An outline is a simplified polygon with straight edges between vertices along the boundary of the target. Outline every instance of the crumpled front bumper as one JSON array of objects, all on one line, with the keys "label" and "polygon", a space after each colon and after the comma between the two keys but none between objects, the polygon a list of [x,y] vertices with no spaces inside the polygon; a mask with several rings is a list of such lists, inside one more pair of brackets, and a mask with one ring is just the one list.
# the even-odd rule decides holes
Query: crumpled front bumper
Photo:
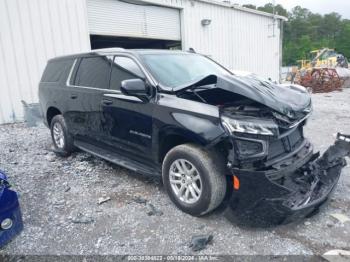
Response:
[{"label": "crumpled front bumper", "polygon": [[[0,172],[0,248],[7,244],[10,241],[18,234],[22,231],[23,227],[22,217],[21,213],[17,194],[15,191],[11,190],[6,177],[3,173]],[[7,221],[6,225],[4,222]],[[2,227],[5,226],[5,228]]]},{"label": "crumpled front bumper", "polygon": [[234,190],[228,202],[228,206],[225,212],[226,217],[233,222],[250,226],[264,227],[273,225],[284,224],[307,217],[311,216],[319,211],[320,207],[328,200],[337,183],[341,173],[342,168],[346,165],[345,157],[350,155],[350,136],[346,136],[338,134],[335,144],[329,147],[320,158],[318,153],[314,154],[311,146],[303,148],[292,159],[288,159],[280,163],[278,168],[261,171],[242,170],[233,168],[230,170],[239,182],[239,188]]}]

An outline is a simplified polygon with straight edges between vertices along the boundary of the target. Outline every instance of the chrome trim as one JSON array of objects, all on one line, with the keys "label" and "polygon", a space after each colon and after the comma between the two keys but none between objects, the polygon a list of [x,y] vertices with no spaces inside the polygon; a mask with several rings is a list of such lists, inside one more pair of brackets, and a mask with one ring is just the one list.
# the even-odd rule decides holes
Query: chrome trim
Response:
[{"label": "chrome trim", "polygon": [[70,70],[70,72],[67,79],[66,84],[67,87],[82,88],[86,89],[95,90],[105,91],[113,93],[122,93],[118,90],[104,89],[93,87],[83,86],[79,86],[70,84],[71,78],[75,67],[78,59],[75,59],[75,60]]},{"label": "chrome trim", "polygon": [[107,97],[114,98],[124,100],[136,102],[143,102],[142,100],[136,97],[132,96],[128,96],[121,93],[117,94],[105,94],[102,96]]},{"label": "chrome trim", "polygon": [[151,139],[151,136],[134,130],[129,130],[129,133],[135,135],[150,139]]},{"label": "chrome trim", "polygon": [[295,131],[298,127],[299,126],[295,126],[295,127],[289,129],[283,133],[278,136],[277,139],[281,139],[289,135]]},{"label": "chrome trim", "polygon": [[299,120],[290,125],[289,128],[292,128],[298,125],[306,119],[311,115],[311,112],[309,113],[305,116]]},{"label": "chrome trim", "polygon": [[310,108],[310,111],[302,118],[298,120],[297,120],[289,125],[287,121],[280,117],[279,116],[279,115],[283,116],[279,113],[273,113],[273,116],[280,121],[286,123],[286,125],[285,129],[289,129],[293,128],[297,126],[306,119],[310,117],[312,113],[312,108]]},{"label": "chrome trim", "polygon": [[71,67],[68,77],[66,81],[66,86],[71,86],[70,83],[71,77],[74,69],[77,62],[77,59],[75,59]]},{"label": "chrome trim", "polygon": [[[127,57],[133,60],[140,68],[142,72],[145,76],[148,81],[152,84],[155,89],[156,89],[157,83],[154,78],[138,60],[137,58],[131,55],[123,53],[114,53],[109,56],[113,56],[113,60],[115,56],[118,56]],[[70,84],[71,78],[74,70],[77,63],[78,58],[76,58],[73,63],[72,68],[71,66],[70,72],[66,81],[66,86],[68,87],[72,87],[85,88],[93,90],[102,90],[114,93],[120,93],[120,91],[116,90],[108,89],[104,89],[92,87],[84,86],[79,86]],[[102,56],[108,56],[106,55],[99,55]]]},{"label": "chrome trim", "polygon": [[92,87],[82,86],[78,86],[72,85],[68,87],[82,88],[92,90],[97,90],[105,92],[114,93],[118,94],[122,92],[118,90],[104,89]]}]

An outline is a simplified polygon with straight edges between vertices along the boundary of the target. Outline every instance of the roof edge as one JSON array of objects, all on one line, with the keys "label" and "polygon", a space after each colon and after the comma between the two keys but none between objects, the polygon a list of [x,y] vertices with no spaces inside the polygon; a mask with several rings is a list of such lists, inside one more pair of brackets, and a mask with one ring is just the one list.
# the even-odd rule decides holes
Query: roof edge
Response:
[{"label": "roof edge", "polygon": [[217,5],[235,9],[241,11],[255,14],[269,17],[282,20],[284,21],[288,21],[288,18],[286,17],[262,11],[244,7],[237,4],[226,3],[224,2],[220,2],[216,0],[196,0],[194,1],[203,2],[209,4]]},{"label": "roof edge", "polygon": [[288,19],[287,17],[274,14],[273,14],[266,12],[258,10],[252,9],[237,5],[232,5],[231,7],[235,9],[239,10],[256,14],[271,17],[277,19],[283,20],[284,21],[288,21]]},{"label": "roof edge", "polygon": [[[288,21],[288,18],[283,16],[277,15],[262,11],[248,8],[241,6],[237,4],[233,4],[229,3],[221,2],[217,0],[188,0],[191,1],[200,2],[212,5],[215,5],[229,8],[258,15],[269,17],[276,19],[279,19],[284,21]],[[138,1],[146,3],[153,5],[174,8],[182,9],[184,7],[178,4],[171,4],[162,2],[158,0],[138,0]]]}]

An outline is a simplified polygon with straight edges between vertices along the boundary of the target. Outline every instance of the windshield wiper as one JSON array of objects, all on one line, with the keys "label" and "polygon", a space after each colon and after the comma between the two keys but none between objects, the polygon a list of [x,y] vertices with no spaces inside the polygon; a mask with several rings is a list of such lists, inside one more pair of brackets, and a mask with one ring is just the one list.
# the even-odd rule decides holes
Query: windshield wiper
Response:
[{"label": "windshield wiper", "polygon": [[[196,89],[195,91],[196,88],[192,89],[190,89],[194,94],[195,95],[199,98],[202,102],[207,103],[207,101],[197,93]],[[210,88],[206,88],[204,89],[208,89]]]},{"label": "windshield wiper", "polygon": [[204,103],[208,103],[203,97],[199,95],[197,91],[198,89],[207,90],[212,89],[211,87],[199,86],[191,86],[179,92],[179,95],[181,95],[185,93],[190,91],[191,92],[197,97]]},{"label": "windshield wiper", "polygon": [[173,88],[173,91],[177,92],[178,91],[182,90],[191,89],[199,87],[207,86],[208,85],[215,84],[217,81],[217,76],[213,75],[206,75],[208,76],[197,78],[199,79],[190,82],[186,84],[183,84],[179,86]]}]

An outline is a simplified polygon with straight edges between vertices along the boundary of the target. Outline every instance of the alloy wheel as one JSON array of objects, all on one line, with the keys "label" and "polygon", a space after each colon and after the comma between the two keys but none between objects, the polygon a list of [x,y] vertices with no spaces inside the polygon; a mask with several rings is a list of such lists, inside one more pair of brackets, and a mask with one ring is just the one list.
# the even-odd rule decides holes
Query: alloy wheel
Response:
[{"label": "alloy wheel", "polygon": [[61,149],[63,149],[65,145],[64,134],[63,128],[59,122],[55,122],[53,128],[53,135],[54,141],[57,147]]},{"label": "alloy wheel", "polygon": [[199,199],[202,193],[202,187],[203,189],[201,178],[199,173],[197,169],[190,161],[183,159],[177,159],[171,164],[169,172],[169,176],[171,187],[177,198],[183,202],[187,204],[192,204],[196,203]]}]

